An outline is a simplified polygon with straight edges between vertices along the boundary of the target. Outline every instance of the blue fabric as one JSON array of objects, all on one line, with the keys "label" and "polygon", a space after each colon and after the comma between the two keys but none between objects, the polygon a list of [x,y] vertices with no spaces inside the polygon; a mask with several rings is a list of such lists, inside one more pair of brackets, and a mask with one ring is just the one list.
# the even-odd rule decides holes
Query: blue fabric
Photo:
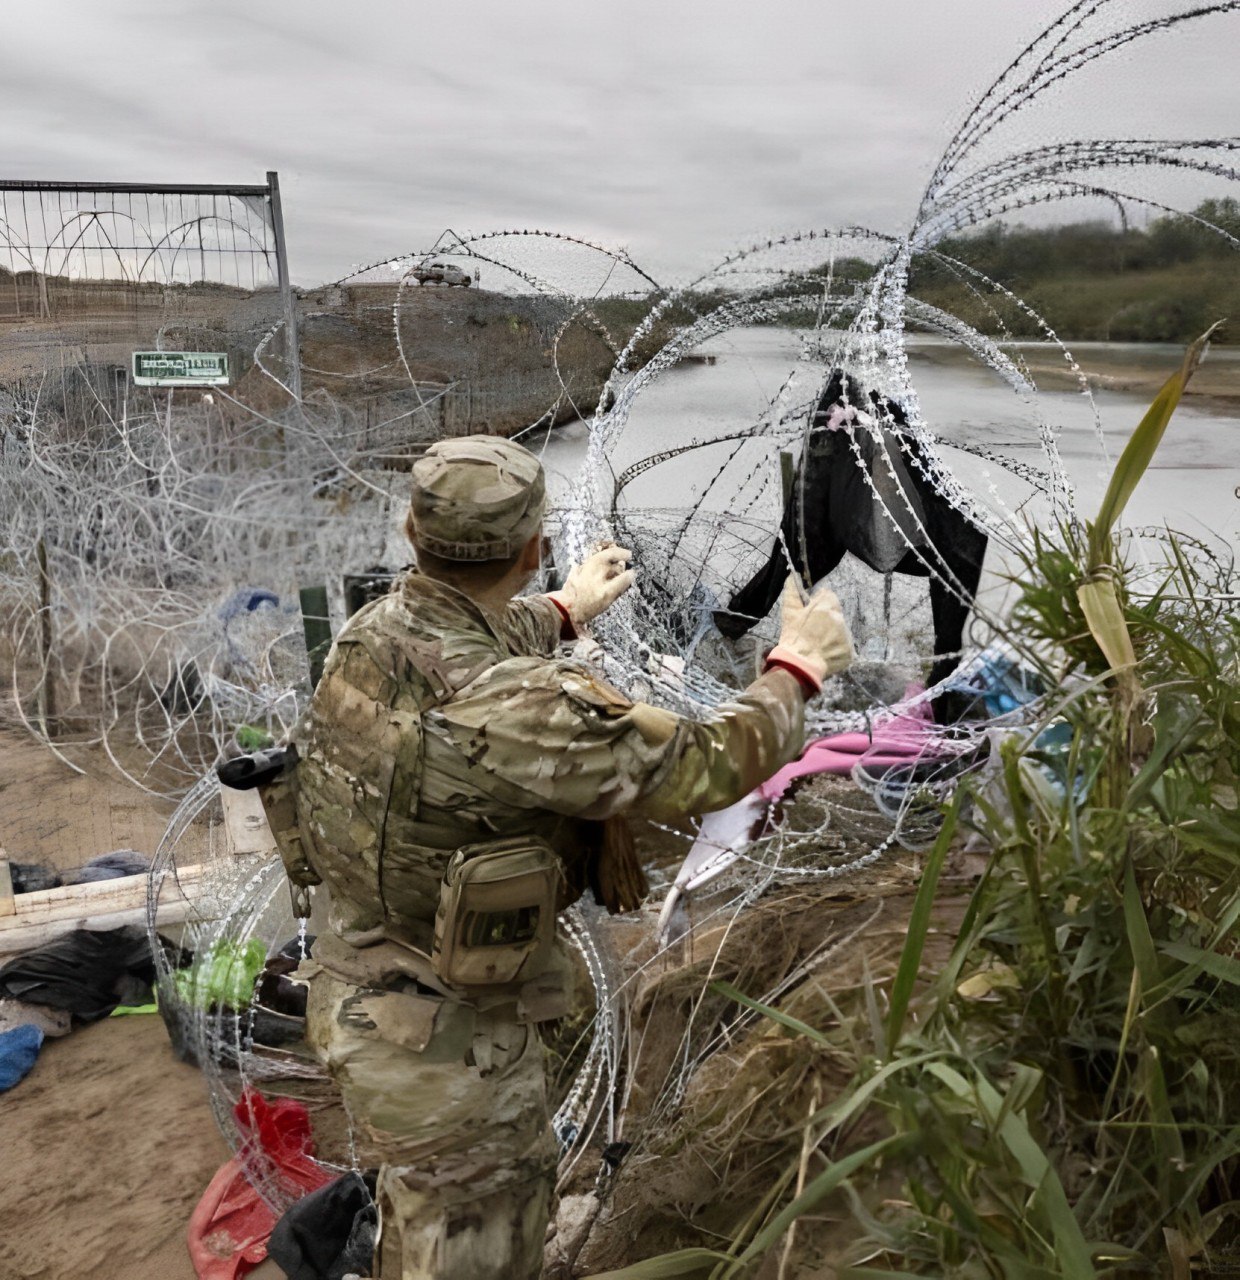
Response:
[{"label": "blue fabric", "polygon": [[23,1024],[0,1034],[0,1092],[6,1091],[22,1080],[35,1064],[44,1038],[43,1029],[31,1024]]},{"label": "blue fabric", "polygon": [[219,618],[226,623],[242,613],[253,613],[262,605],[266,604],[278,608],[280,603],[279,597],[272,591],[261,588],[240,588],[218,610]]},{"label": "blue fabric", "polygon": [[1038,675],[1022,667],[1004,652],[989,647],[944,687],[948,691],[979,699],[988,715],[995,717],[1011,713],[1042,695],[1045,690]]}]

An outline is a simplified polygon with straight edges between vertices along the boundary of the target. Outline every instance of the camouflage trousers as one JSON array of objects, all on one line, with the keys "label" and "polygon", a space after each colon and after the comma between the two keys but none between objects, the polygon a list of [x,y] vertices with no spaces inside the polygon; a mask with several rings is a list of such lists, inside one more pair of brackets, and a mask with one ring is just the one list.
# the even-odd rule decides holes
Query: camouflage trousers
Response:
[{"label": "camouflage trousers", "polygon": [[555,1172],[556,1150],[548,1119],[542,1045],[534,1028],[517,1022],[513,1004],[486,1011],[438,996],[413,981],[398,980],[383,987],[364,987],[310,964],[308,970],[307,1038],[339,1086],[352,1123],[359,1165],[379,1168],[377,1189],[380,1223],[375,1272],[383,1280],[535,1280],[541,1273],[543,1245]]}]

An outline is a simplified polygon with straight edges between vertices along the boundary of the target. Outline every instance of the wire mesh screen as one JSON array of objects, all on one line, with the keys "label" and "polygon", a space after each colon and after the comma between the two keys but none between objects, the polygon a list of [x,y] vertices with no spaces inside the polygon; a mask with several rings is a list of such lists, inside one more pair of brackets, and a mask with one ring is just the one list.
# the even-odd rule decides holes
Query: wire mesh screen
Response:
[{"label": "wire mesh screen", "polygon": [[[236,394],[256,403],[287,375],[286,342],[271,354],[271,371],[254,367],[257,346],[288,314],[276,175],[260,186],[179,186],[0,181],[0,469],[14,484],[3,506],[6,524],[0,594],[14,676],[10,686],[18,721],[56,722],[61,740],[97,741],[99,725],[124,720],[138,744],[149,740],[151,727],[143,718],[154,708],[175,708],[147,761],[188,756],[201,766],[201,672],[191,656],[200,608],[183,559],[202,546],[203,520],[228,505],[226,475],[250,486],[263,466],[284,467],[277,433],[247,412],[239,423],[224,412],[224,398]],[[206,353],[226,356],[231,388],[142,386],[132,377],[135,352]],[[273,616],[268,601],[296,596],[284,571],[263,576],[276,591],[238,597],[253,606],[222,626],[272,624],[270,640],[283,655],[289,633],[300,643],[300,619]],[[237,536],[225,557],[243,576],[256,552],[262,564],[271,558],[262,532],[223,516]],[[133,513],[142,525],[156,508],[179,514],[136,559],[124,529]],[[147,696],[135,697],[131,678],[154,662],[160,670]],[[90,660],[102,635],[129,674]],[[283,686],[300,679],[306,663],[296,663],[275,679]],[[267,677],[253,666],[246,688],[260,688]],[[42,621],[31,632],[26,614],[33,607]]]},{"label": "wire mesh screen", "polygon": [[66,310],[81,304],[71,286],[82,281],[155,287],[177,284],[211,284],[249,291],[277,284],[276,245],[268,188],[262,187],[160,189],[101,185],[97,190],[85,186],[0,182],[0,268],[13,278],[8,296],[0,300],[0,313],[49,315],[53,298]]},{"label": "wire mesh screen", "polygon": [[277,230],[270,185],[223,187],[145,187],[122,184],[59,184],[0,181],[0,382],[39,376],[50,370],[82,370],[95,382],[100,369],[127,370],[132,352],[139,349],[226,351],[247,368],[259,333],[278,316],[280,279]]}]

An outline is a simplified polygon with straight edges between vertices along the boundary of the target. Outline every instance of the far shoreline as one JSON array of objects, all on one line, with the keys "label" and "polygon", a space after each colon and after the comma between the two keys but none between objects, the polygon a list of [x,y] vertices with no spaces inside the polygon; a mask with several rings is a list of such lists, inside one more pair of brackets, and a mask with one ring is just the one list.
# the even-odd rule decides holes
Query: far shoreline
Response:
[{"label": "far shoreline", "polygon": [[[1079,380],[1063,356],[1066,347],[1086,377],[1091,390],[1123,393],[1151,399],[1179,365],[1185,347],[1175,344],[1152,343],[1064,342],[1064,349],[1051,342],[1018,342],[999,344],[1006,353],[1022,355],[1027,369],[1041,391],[1071,391],[1079,389]],[[1185,395],[1196,407],[1215,408],[1228,414],[1240,414],[1240,351],[1230,347],[1214,348],[1195,374]],[[912,338],[908,345],[909,359],[917,362],[957,366],[977,362],[972,353],[950,342]]]}]

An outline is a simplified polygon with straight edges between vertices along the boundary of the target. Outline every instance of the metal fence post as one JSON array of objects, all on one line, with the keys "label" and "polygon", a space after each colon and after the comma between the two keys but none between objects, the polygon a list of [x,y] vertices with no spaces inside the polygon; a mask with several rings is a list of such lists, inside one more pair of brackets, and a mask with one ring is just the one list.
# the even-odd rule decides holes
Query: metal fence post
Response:
[{"label": "metal fence post", "polygon": [[39,583],[39,655],[41,674],[37,697],[37,711],[45,736],[52,737],[52,723],[56,715],[55,682],[53,666],[53,636],[51,583],[45,537],[40,536],[36,548],[36,559]]},{"label": "metal fence post", "polygon": [[322,676],[324,664],[332,645],[332,635],[326,586],[312,586],[299,588],[299,598],[309,665],[311,689],[315,689]]},{"label": "metal fence post", "polygon": [[277,171],[269,171],[267,177],[280,290],[285,314],[286,336],[286,347],[290,388],[295,398],[300,402],[302,395],[298,331],[296,311],[296,299],[289,275],[287,251],[278,176]]}]

